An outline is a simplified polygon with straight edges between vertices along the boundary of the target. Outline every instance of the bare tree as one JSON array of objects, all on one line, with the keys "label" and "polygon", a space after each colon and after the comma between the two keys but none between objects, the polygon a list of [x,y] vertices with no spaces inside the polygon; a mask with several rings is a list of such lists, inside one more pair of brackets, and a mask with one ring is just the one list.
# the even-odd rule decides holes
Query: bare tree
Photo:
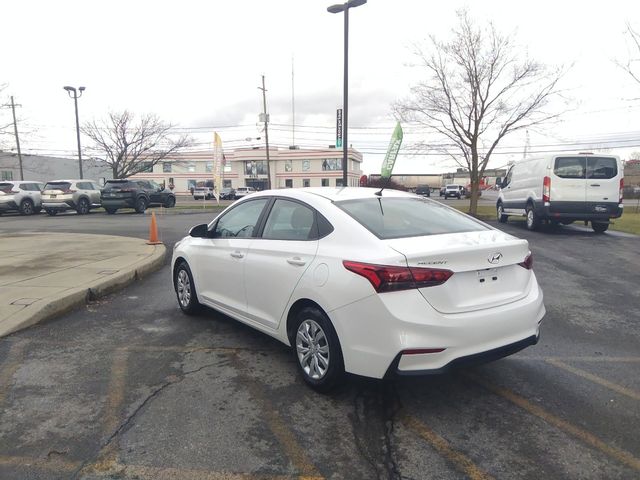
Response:
[{"label": "bare tree", "polygon": [[111,167],[114,178],[125,178],[148,169],[159,162],[191,146],[192,141],[186,134],[175,138],[171,133],[172,125],[162,121],[155,115],[151,114],[143,115],[137,121],[135,115],[126,110],[122,112],[111,112],[107,118],[99,122],[95,121],[85,122],[81,131],[93,141],[93,146],[88,149],[93,151]]},{"label": "bare tree", "polygon": [[625,71],[640,85],[640,68],[636,65],[640,64],[640,34],[633,29],[629,23],[627,23],[627,30],[626,34],[630,45],[630,52],[627,60],[623,62],[615,60],[615,63]]},{"label": "bare tree", "polygon": [[477,209],[479,182],[492,155],[501,140],[508,134],[558,117],[560,113],[551,113],[544,111],[551,100],[558,95],[557,84],[564,73],[563,69],[551,69],[529,58],[515,47],[511,37],[500,34],[491,23],[485,28],[478,27],[469,17],[467,10],[460,10],[458,14],[458,25],[453,29],[451,41],[442,42],[431,36],[429,48],[416,47],[415,53],[426,73],[426,79],[411,88],[411,97],[394,103],[395,115],[405,121],[415,122],[446,138],[446,142],[431,148],[449,156],[460,166],[468,169],[471,181],[471,194],[470,213],[475,214]]}]

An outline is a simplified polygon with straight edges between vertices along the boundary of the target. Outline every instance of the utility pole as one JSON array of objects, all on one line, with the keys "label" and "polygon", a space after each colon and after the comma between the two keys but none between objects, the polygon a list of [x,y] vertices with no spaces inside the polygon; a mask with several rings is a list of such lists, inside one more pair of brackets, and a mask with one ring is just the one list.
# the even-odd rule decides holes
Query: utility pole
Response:
[{"label": "utility pole", "polygon": [[16,119],[14,98],[15,97],[11,96],[11,105],[13,117],[14,129],[16,141],[18,157],[19,161],[20,176],[20,180],[24,180],[23,167],[19,138]]},{"label": "utility pole", "polygon": [[265,77],[266,76],[262,75],[262,87],[258,87],[258,89],[262,90],[263,96],[263,113],[265,134],[266,150],[267,173],[268,177],[268,189],[271,189],[271,183],[270,160],[269,148],[268,129],[268,117],[266,103],[266,98]]}]

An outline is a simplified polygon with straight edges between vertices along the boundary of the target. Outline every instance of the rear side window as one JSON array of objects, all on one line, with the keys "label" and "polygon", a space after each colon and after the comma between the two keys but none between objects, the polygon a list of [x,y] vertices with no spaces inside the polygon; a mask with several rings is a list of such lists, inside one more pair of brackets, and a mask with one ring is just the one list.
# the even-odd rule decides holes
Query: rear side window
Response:
[{"label": "rear side window", "polygon": [[262,238],[267,239],[290,240],[308,240],[313,238],[317,238],[317,228],[315,225],[315,216],[313,210],[299,203],[281,199],[277,199],[274,204],[265,225]]},{"label": "rear side window", "polygon": [[13,186],[13,184],[11,183],[0,183],[0,191],[3,191],[4,193],[8,193],[12,190]]},{"label": "rear side window", "polygon": [[587,157],[587,178],[596,179],[610,179],[616,177],[618,173],[616,158],[606,157]]},{"label": "rear side window", "polygon": [[439,203],[419,198],[386,198],[382,197],[352,200],[337,202],[336,205],[343,210],[380,239],[389,239],[488,230],[484,225]]}]

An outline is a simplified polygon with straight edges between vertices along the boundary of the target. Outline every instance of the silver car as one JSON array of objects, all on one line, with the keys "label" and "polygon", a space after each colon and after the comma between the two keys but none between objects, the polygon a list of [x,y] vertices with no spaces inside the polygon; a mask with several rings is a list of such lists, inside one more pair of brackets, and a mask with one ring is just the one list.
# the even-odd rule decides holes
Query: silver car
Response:
[{"label": "silver car", "polygon": [[41,202],[41,191],[44,185],[39,182],[27,181],[0,181],[0,214],[10,211],[17,211],[22,215],[31,215],[40,211],[42,207]]},{"label": "silver car", "polygon": [[46,184],[42,193],[42,201],[43,207],[48,214],[52,216],[62,211],[71,210],[75,210],[79,215],[87,214],[93,208],[97,208],[101,206],[101,193],[100,188],[95,181],[83,179],[85,180],[59,180],[51,181]]}]

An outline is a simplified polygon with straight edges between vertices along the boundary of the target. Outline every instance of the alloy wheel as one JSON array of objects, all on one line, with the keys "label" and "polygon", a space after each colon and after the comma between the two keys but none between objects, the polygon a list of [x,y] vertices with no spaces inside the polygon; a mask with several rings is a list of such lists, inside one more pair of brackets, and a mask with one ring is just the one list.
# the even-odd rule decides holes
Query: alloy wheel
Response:
[{"label": "alloy wheel", "polygon": [[298,328],[296,338],[296,350],[299,362],[306,375],[315,380],[322,379],[326,374],[329,367],[330,357],[328,340],[321,326],[313,320],[307,319],[302,322]]},{"label": "alloy wheel", "polygon": [[189,306],[191,299],[191,285],[190,281],[189,276],[186,270],[181,269],[177,276],[177,292],[178,298],[180,303],[183,308],[187,308]]}]

